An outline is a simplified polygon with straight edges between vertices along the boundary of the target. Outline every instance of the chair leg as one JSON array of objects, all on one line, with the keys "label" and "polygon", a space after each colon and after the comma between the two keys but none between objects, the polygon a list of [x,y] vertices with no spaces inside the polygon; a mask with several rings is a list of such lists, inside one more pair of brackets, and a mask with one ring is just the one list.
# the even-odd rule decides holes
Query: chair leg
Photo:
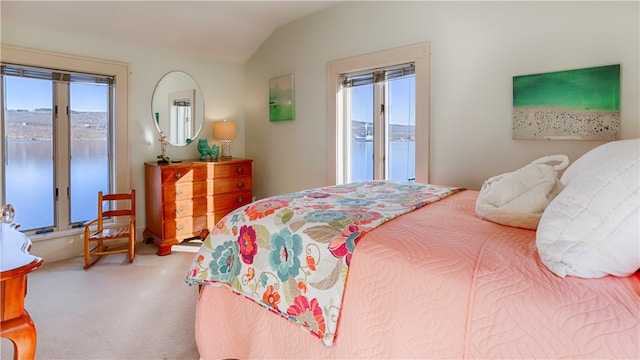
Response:
[{"label": "chair leg", "polygon": [[118,247],[111,252],[113,253],[128,253],[129,259],[129,263],[133,262],[135,255],[135,238],[131,237],[126,248],[121,247],[125,244],[118,243],[110,244],[106,244],[101,240],[95,240],[96,244],[93,248],[90,247],[91,243],[89,240],[85,240],[84,259],[84,270],[88,269],[104,256],[110,254],[104,252],[109,251],[110,246]]},{"label": "chair leg", "polygon": [[90,268],[91,267],[103,257],[101,256],[95,256],[95,260],[94,258],[93,261],[87,262],[85,262],[84,270],[85,268],[85,270]]},{"label": "chair leg", "polygon": [[129,241],[129,252],[128,250],[129,256],[129,263],[132,263],[134,259],[135,255],[135,239],[133,236]]},{"label": "chair leg", "polygon": [[2,337],[8,338],[14,344],[14,360],[30,359],[31,360],[35,358],[36,346],[36,330],[34,324],[26,309],[21,317],[2,322],[2,328],[1,333]]},{"label": "chair leg", "polygon": [[90,244],[88,240],[88,239],[85,238],[84,243],[84,260],[85,264],[84,269],[86,269],[89,267],[90,257]]},{"label": "chair leg", "polygon": [[90,243],[87,239],[85,242],[85,264],[83,268],[86,270],[93,266],[96,262],[102,258],[102,255],[94,255],[95,258],[91,261],[92,252],[95,250],[96,251],[102,252],[106,248],[101,240],[97,241],[98,244],[92,249],[90,247]]}]

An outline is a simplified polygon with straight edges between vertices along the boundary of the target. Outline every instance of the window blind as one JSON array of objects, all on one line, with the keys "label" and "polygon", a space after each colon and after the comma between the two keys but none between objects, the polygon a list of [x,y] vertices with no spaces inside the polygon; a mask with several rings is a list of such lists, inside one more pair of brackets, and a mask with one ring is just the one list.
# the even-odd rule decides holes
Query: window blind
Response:
[{"label": "window blind", "polygon": [[111,86],[115,85],[115,77],[107,75],[91,74],[72,72],[60,70],[26,66],[17,64],[1,63],[1,74],[4,76],[13,76],[61,82],[73,83],[96,84],[101,84]]},{"label": "window blind", "polygon": [[342,87],[345,88],[366,85],[414,75],[415,73],[415,66],[412,62],[407,64],[404,64],[370,70],[363,72],[358,72],[343,74],[341,76],[340,82]]}]

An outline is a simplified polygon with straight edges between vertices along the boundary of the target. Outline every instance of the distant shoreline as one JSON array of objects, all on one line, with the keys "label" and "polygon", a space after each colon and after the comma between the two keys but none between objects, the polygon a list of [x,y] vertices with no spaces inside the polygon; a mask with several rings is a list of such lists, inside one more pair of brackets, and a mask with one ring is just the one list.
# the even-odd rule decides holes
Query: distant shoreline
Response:
[{"label": "distant shoreline", "polygon": [[594,110],[581,110],[566,108],[542,107],[527,106],[527,107],[513,107],[513,138],[517,140],[528,140],[551,139],[557,140],[566,139],[599,140],[610,140],[619,138],[620,122],[620,111]]},{"label": "distant shoreline", "polygon": [[[53,131],[53,117],[51,109],[36,109],[34,110],[8,110],[5,119],[6,124],[5,133],[7,140],[14,142],[52,141]],[[95,141],[106,140],[106,125],[108,122],[107,113],[103,112],[81,112],[72,110],[73,119],[71,126],[74,141],[79,140],[86,140]]]}]

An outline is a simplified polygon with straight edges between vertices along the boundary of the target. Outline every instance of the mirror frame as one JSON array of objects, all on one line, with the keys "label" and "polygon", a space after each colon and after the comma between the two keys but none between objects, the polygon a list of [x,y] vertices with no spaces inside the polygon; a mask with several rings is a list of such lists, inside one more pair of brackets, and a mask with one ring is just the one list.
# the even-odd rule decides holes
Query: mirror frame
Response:
[{"label": "mirror frame", "polygon": [[[201,89],[196,81],[188,74],[182,71],[171,71],[166,74],[160,79],[156,85],[152,96],[151,107],[151,118],[159,134],[162,132],[166,137],[169,143],[174,146],[185,146],[195,141],[203,127],[204,119],[204,101]],[[183,121],[183,126],[179,126],[179,120],[175,117],[185,114],[193,114],[190,119],[187,115]],[[173,100],[187,105],[174,105],[173,108],[177,111],[172,111],[172,104]]]}]

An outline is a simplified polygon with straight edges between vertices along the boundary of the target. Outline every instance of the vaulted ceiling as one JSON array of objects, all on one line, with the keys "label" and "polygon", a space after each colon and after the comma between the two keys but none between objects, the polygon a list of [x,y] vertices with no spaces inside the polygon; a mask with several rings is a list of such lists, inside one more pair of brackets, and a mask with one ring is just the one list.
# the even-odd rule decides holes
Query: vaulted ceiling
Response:
[{"label": "vaulted ceiling", "polygon": [[96,38],[129,43],[149,48],[176,51],[204,58],[244,64],[274,30],[287,23],[335,5],[341,1],[167,1],[10,1],[2,0],[0,4],[2,22],[13,21],[51,31],[74,33]]}]

